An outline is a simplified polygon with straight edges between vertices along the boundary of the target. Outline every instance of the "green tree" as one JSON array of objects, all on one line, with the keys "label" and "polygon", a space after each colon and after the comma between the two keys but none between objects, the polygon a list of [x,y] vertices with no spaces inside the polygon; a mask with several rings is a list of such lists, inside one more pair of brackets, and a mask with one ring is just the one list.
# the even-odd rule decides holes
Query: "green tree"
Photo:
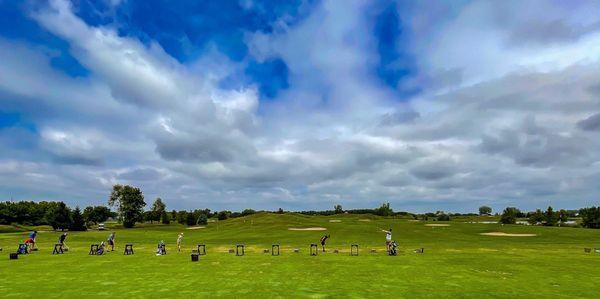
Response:
[{"label": "green tree", "polygon": [[582,226],[589,228],[600,229],[600,206],[598,207],[593,207],[580,209],[579,213],[582,219]]},{"label": "green tree", "polygon": [[545,214],[544,221],[545,219],[545,226],[556,226],[558,222],[558,214],[554,212],[552,207],[550,206],[549,206]]},{"label": "green tree", "polygon": [[89,206],[91,207],[86,207],[83,212],[83,217],[86,223],[98,224],[107,221],[111,216],[112,218],[113,214],[110,210],[110,209],[104,206]]},{"label": "green tree", "polygon": [[450,217],[449,215],[444,213],[441,213],[437,215],[437,220],[440,221],[450,221]]},{"label": "green tree", "polygon": [[335,215],[336,214],[342,214],[344,212],[342,206],[338,204],[339,205],[335,205],[334,208]]},{"label": "green tree", "polygon": [[276,213],[279,214],[283,214],[284,212],[285,211],[281,208],[279,208]]},{"label": "green tree", "polygon": [[59,229],[64,230],[70,227],[72,223],[72,219],[71,212],[64,202],[58,202],[55,206],[46,211],[45,218],[47,219],[47,223],[53,227],[54,230]]},{"label": "green tree", "polygon": [[500,223],[505,224],[515,224],[517,219],[517,215],[521,213],[520,212],[517,208],[513,207],[508,207],[506,208],[505,208],[502,214],[500,219]]},{"label": "green tree", "polygon": [[558,217],[561,224],[563,224],[568,221],[569,215],[569,214],[566,210],[562,209],[558,212]]},{"label": "green tree", "polygon": [[152,206],[150,218],[150,221],[159,221],[164,210],[165,211],[167,206],[163,203],[161,198],[157,198],[154,202]]},{"label": "green tree", "polygon": [[246,209],[241,212],[240,216],[246,216],[251,215],[256,213],[256,211],[252,209]]},{"label": "green tree", "polygon": [[143,220],[143,207],[146,205],[142,191],[138,188],[127,185],[122,185],[118,184],[114,185],[108,202],[109,206],[118,206],[119,215],[123,222],[123,226],[126,228],[134,227],[136,222]]},{"label": "green tree", "polygon": [[186,218],[186,223],[189,227],[190,226],[196,225],[197,221],[197,219],[194,215],[194,214],[190,212],[191,213],[187,213]]},{"label": "green tree", "polygon": [[388,203],[383,203],[379,208],[375,210],[375,214],[381,216],[389,216],[393,215],[393,211],[390,207],[390,204]]},{"label": "green tree", "polygon": [[220,211],[217,216],[218,218],[218,220],[225,220],[229,218],[230,212],[228,211]]},{"label": "green tree", "polygon": [[202,213],[202,215],[201,213],[198,219],[198,224],[201,225],[207,225],[208,223],[208,218],[206,214]]},{"label": "green tree", "polygon": [[528,222],[532,225],[535,225],[543,223],[545,220],[545,216],[543,212],[539,209],[536,210],[536,211],[530,214],[528,218]]},{"label": "green tree", "polygon": [[482,215],[491,215],[492,213],[492,208],[488,206],[483,206],[479,207],[479,214]]},{"label": "green tree", "polygon": [[161,214],[161,220],[162,224],[170,224],[170,217],[167,212],[163,210]]},{"label": "green tree", "polygon": [[72,222],[70,228],[70,230],[75,231],[86,231],[87,229],[84,218],[78,206],[74,209],[74,210],[72,214]]},{"label": "green tree", "polygon": [[181,224],[186,224],[187,218],[187,211],[180,211],[178,212],[177,213],[177,218],[176,218],[178,223]]}]

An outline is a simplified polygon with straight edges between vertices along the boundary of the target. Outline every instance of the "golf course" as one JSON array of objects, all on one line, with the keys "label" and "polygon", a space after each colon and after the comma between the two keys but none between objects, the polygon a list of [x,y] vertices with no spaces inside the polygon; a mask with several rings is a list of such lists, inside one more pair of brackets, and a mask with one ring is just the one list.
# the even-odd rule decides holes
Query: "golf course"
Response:
[{"label": "golf course", "polygon": [[[473,221],[422,221],[366,215],[305,216],[293,213],[259,213],[254,215],[221,221],[212,221],[201,227],[188,227],[177,224],[141,224],[131,229],[123,229],[117,224],[108,223],[105,231],[70,232],[66,241],[70,251],[53,256],[52,251],[61,232],[39,229],[36,245],[39,250],[10,261],[8,257],[29,234],[10,226],[1,226],[0,245],[3,249],[0,261],[0,298],[33,298],[48,297],[79,298],[88,296],[121,298],[174,297],[189,298],[247,296],[255,297],[366,298],[486,297],[539,298],[561,297],[576,298],[597,298],[600,275],[600,253],[584,252],[584,248],[600,248],[600,230],[579,228],[506,225]],[[89,255],[90,245],[103,242],[113,230],[116,234],[115,251],[99,255]],[[398,256],[387,256],[383,229],[393,229],[393,237],[399,244]],[[310,243],[317,243],[324,234],[331,235],[324,254],[320,248],[317,256],[310,256]],[[198,262],[191,262],[190,254],[197,244],[206,244],[206,255],[201,255]],[[156,244],[162,240],[166,243],[167,255],[155,256]],[[241,256],[228,252],[239,244],[245,244],[245,255]],[[182,251],[177,253],[176,239],[180,232],[184,232]],[[273,256],[269,251],[272,244],[280,244],[280,256]],[[125,243],[133,243],[134,255],[124,255]],[[359,244],[359,256],[350,255],[350,244]],[[423,253],[414,252],[422,247]]]}]

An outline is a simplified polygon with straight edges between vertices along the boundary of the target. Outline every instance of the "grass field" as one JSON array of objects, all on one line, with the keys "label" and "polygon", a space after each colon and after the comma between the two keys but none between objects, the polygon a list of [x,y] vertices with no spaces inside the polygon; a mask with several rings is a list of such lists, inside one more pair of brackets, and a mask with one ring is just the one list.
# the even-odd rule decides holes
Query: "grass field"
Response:
[{"label": "grass field", "polygon": [[[28,234],[21,232],[0,233],[0,245],[3,249],[0,261],[0,298],[14,298],[64,297],[69,298],[88,296],[121,297],[230,297],[234,296],[263,297],[349,297],[353,298],[376,297],[469,297],[473,298],[492,297],[567,297],[596,298],[600,292],[600,253],[584,253],[584,247],[600,247],[600,230],[572,228],[517,226],[466,223],[457,221],[444,222],[450,226],[426,226],[427,222],[380,218],[372,216],[342,215],[327,217],[290,214],[259,214],[210,224],[205,228],[191,230],[179,225],[150,225],[128,230],[116,230],[117,250],[102,256],[88,256],[89,244],[107,240],[108,231],[71,232],[67,240],[71,251],[62,255],[51,255],[53,245],[59,236],[58,232],[40,232],[38,236],[39,251],[9,261],[8,256]],[[391,227],[400,246],[400,255],[393,257],[385,255],[384,234],[378,230]],[[309,255],[309,243],[316,243],[324,233],[331,234],[327,254]],[[208,255],[201,257],[198,263],[190,262],[190,251],[198,242],[207,244]],[[537,235],[533,237],[504,237],[479,235],[487,232],[524,233]],[[238,243],[246,244],[246,255],[241,257],[226,252]],[[168,255],[154,256],[155,245],[162,239],[167,243]],[[276,257],[262,252],[274,243],[281,243],[281,255]],[[178,232],[185,232],[184,249],[180,254],[174,249]],[[123,256],[124,243],[134,243],[135,255]],[[327,231],[292,231],[287,228],[325,227]],[[349,256],[351,243],[360,244],[360,256]],[[417,254],[412,250],[423,247],[425,254]],[[293,248],[299,248],[301,253],[293,253]],[[377,253],[369,253],[370,249],[377,249]],[[340,250],[339,254],[332,253],[334,249]]]}]

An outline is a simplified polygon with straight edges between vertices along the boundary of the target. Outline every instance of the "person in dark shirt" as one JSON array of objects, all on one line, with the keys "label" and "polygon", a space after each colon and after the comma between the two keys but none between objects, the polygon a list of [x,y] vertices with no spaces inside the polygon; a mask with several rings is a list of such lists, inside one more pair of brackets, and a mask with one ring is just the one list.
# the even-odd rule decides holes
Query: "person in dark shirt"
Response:
[{"label": "person in dark shirt", "polygon": [[68,246],[66,246],[65,242],[67,235],[66,231],[65,233],[61,234],[61,236],[59,238],[59,243],[61,247],[63,250],[66,249],[68,250]]},{"label": "person in dark shirt", "polygon": [[320,239],[320,243],[322,246],[322,251],[325,252],[325,248],[326,242],[330,237],[330,235],[325,235]]},{"label": "person in dark shirt", "polygon": [[115,232],[112,232],[109,236],[107,242],[108,240],[108,245],[112,246],[111,247],[111,251],[114,251],[115,241]]}]

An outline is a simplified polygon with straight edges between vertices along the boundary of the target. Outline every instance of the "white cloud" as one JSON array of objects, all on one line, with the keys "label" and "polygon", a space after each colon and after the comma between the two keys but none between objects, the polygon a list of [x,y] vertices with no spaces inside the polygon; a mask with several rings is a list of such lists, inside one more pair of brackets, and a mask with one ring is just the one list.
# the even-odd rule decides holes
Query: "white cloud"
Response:
[{"label": "white cloud", "polygon": [[[113,183],[125,182],[141,186],[148,197],[161,196],[174,208],[208,207],[217,208],[329,208],[335,203],[359,208],[389,201],[398,209],[443,209],[473,210],[482,203],[500,206],[514,204],[529,208],[550,204],[571,208],[581,207],[600,194],[597,184],[600,147],[596,122],[600,104],[598,88],[600,76],[598,18],[584,6],[566,10],[542,4],[549,16],[540,16],[519,2],[507,4],[479,2],[450,10],[417,6],[399,12],[410,32],[407,46],[414,52],[419,74],[400,83],[419,87],[424,91],[409,101],[377,77],[377,40],[371,35],[380,4],[368,1],[325,1],[316,6],[307,18],[290,22],[289,15],[277,20],[273,33],[249,32],[246,37],[251,57],[260,60],[279,58],[288,65],[289,89],[281,90],[273,101],[261,102],[255,85],[233,90],[220,87],[218,81],[244,68],[212,48],[190,64],[180,64],[153,41],[147,45],[131,37],[119,36],[113,28],[88,25],[75,15],[69,2],[56,0],[48,7],[31,13],[41,26],[69,43],[74,57],[91,72],[88,78],[73,78],[51,67],[50,54],[39,47],[0,39],[0,89],[14,97],[1,103],[12,109],[34,106],[27,111],[40,129],[39,134],[0,129],[0,145],[20,135],[28,142],[23,149],[0,154],[0,189],[27,197],[103,202]],[[556,22],[551,33],[530,24]],[[432,27],[431,19],[441,21]]]}]

